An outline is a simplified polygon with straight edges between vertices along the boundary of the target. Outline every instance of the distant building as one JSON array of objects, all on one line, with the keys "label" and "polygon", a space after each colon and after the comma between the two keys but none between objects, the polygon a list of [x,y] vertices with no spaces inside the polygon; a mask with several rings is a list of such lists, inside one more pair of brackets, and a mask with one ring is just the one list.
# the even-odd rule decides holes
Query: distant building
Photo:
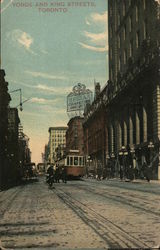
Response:
[{"label": "distant building", "polygon": [[57,148],[55,149],[56,155],[56,161],[61,159],[65,157],[66,155],[66,145],[64,144],[59,144]]},{"label": "distant building", "polygon": [[25,165],[26,165],[30,163],[31,163],[31,152],[29,148],[29,138],[28,136],[24,134],[22,125],[20,123],[19,128],[19,136],[18,140],[19,144],[19,165],[22,171],[23,169],[24,171]]},{"label": "distant building", "polygon": [[19,134],[18,129],[20,121],[17,108],[9,108],[8,113],[8,142],[7,140],[8,148],[8,158],[9,162],[8,167],[8,181],[11,182],[15,182],[19,175],[19,149],[18,138]]},{"label": "distant building", "polygon": [[67,127],[50,127],[49,130],[49,162],[54,163],[56,159],[56,148],[61,144],[66,145],[66,133]]},{"label": "distant building", "polygon": [[79,150],[79,155],[84,155],[84,143],[83,128],[83,124],[84,118],[79,116],[74,116],[76,117],[71,118],[68,123],[68,128],[66,134],[66,153],[69,153],[70,150]]}]

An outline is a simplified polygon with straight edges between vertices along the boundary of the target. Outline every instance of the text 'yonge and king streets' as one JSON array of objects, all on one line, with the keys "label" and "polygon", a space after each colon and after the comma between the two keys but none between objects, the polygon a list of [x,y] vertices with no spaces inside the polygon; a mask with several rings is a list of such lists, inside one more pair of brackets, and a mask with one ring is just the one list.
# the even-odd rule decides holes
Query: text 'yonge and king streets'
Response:
[{"label": "text 'yonge and king streets'", "polygon": [[95,2],[91,1],[73,2],[68,1],[64,2],[48,1],[40,2],[24,1],[16,1],[18,2],[13,2],[12,5],[15,8],[35,8],[40,12],[67,12],[70,10],[68,9],[79,8],[91,8],[96,7],[96,6]]}]

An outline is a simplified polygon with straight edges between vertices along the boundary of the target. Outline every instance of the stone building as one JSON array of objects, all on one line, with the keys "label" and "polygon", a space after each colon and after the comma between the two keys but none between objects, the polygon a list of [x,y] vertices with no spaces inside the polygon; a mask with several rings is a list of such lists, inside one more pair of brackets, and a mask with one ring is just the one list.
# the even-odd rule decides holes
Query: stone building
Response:
[{"label": "stone building", "polygon": [[77,150],[79,151],[79,155],[84,155],[84,147],[83,128],[82,123],[83,125],[84,118],[79,116],[74,116],[76,117],[71,118],[68,123],[68,128],[66,132],[66,153],[69,153],[71,149],[72,150]]},{"label": "stone building", "polygon": [[109,46],[109,80],[106,90],[107,102],[106,100],[108,140],[108,155],[114,155],[116,159],[120,161],[122,156],[123,160],[125,166],[133,165],[133,159],[136,159],[136,166],[140,174],[144,161],[150,166],[151,174],[151,178],[160,179],[159,147],[160,131],[160,81],[158,73],[159,67],[159,59],[158,50],[160,38],[160,34],[159,29],[160,25],[159,16],[160,18],[158,1],[150,0],[108,0]]},{"label": "stone building", "polygon": [[60,144],[62,145],[63,143],[65,147],[66,143],[66,133],[67,127],[50,127],[49,130],[49,162],[54,163],[56,159],[56,149]]}]

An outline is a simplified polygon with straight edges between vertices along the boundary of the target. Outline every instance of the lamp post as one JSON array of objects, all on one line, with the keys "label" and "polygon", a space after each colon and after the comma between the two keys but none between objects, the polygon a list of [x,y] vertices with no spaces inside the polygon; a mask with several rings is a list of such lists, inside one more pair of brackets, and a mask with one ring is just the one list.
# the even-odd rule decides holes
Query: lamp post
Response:
[{"label": "lamp post", "polygon": [[154,145],[152,141],[150,141],[148,145],[149,153],[149,163],[151,168],[152,158],[152,152],[154,151],[152,151],[154,147]]},{"label": "lamp post", "polygon": [[111,168],[111,176],[114,177],[116,176],[114,176],[115,172],[115,166],[114,161],[115,155],[113,151],[111,154],[112,163]]},{"label": "lamp post", "polygon": [[91,157],[89,155],[87,158],[86,171],[87,177],[88,177],[90,169],[90,164],[92,161]]}]

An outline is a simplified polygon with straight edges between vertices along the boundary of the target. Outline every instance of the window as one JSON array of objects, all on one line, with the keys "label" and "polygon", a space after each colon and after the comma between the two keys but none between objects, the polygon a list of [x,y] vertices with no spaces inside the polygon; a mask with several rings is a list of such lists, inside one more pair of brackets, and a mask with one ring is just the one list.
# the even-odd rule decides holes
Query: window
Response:
[{"label": "window", "polygon": [[129,50],[129,56],[132,57],[133,53],[133,43],[134,42],[130,41]]},{"label": "window", "polygon": [[67,167],[69,164],[69,157],[67,157]]},{"label": "window", "polygon": [[127,60],[127,53],[125,49],[124,51],[124,64],[126,64]]},{"label": "window", "polygon": [[70,157],[70,165],[73,165],[73,157]]},{"label": "window", "polygon": [[122,12],[123,10],[123,16],[125,16],[126,12],[126,5],[124,0],[123,3],[123,7]]},{"label": "window", "polygon": [[112,33],[113,35],[112,28],[112,27],[110,27],[110,38],[112,38]]},{"label": "window", "polygon": [[121,69],[121,58],[119,56],[118,65],[118,71],[122,70]]},{"label": "window", "polygon": [[136,5],[136,22],[138,22],[138,7]]},{"label": "window", "polygon": [[143,7],[145,11],[146,8],[146,0],[143,0]]},{"label": "window", "polygon": [[123,33],[123,38],[125,42],[126,39],[126,26],[124,26]]},{"label": "window", "polygon": [[129,30],[131,33],[132,29],[132,17],[130,15],[129,20]]},{"label": "window", "polygon": [[136,34],[136,48],[138,48],[140,44],[140,39],[139,30]]},{"label": "window", "polygon": [[74,165],[77,166],[78,164],[78,157],[74,157]]},{"label": "window", "polygon": [[118,37],[118,48],[120,48],[120,34]]},{"label": "window", "polygon": [[146,21],[144,21],[144,39],[148,38],[147,37],[147,28]]},{"label": "window", "polygon": [[112,60],[112,47],[110,50],[110,60]]},{"label": "window", "polygon": [[112,17],[112,6],[110,6],[110,17]]},{"label": "window", "polygon": [[79,164],[81,167],[82,163],[82,157],[79,157]]}]

